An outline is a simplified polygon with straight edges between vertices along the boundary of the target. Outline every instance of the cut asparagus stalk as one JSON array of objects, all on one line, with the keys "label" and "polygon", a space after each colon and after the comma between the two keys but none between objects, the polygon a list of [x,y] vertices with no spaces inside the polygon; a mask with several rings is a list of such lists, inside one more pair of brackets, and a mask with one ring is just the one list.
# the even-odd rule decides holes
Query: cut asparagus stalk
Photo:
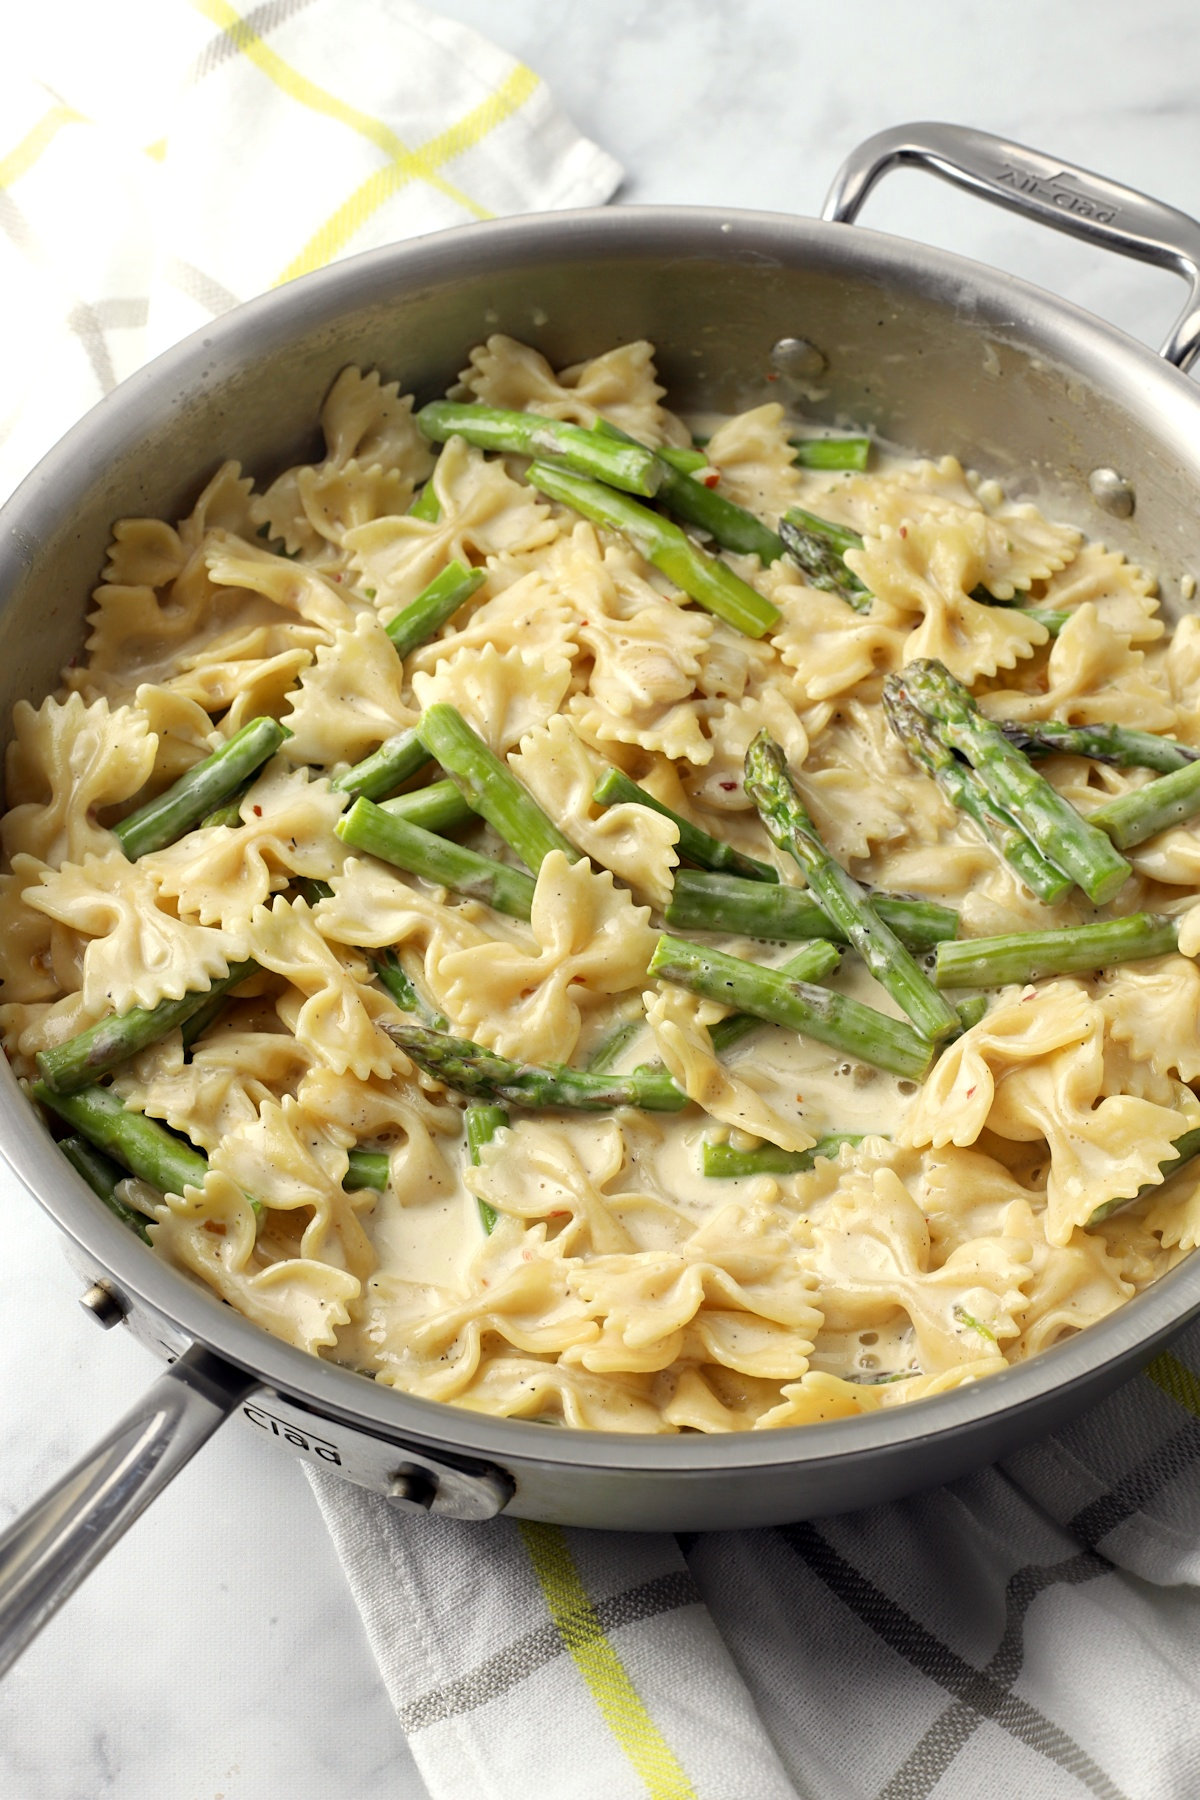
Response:
[{"label": "cut asparagus stalk", "polygon": [[745,786],[775,844],[794,857],[819,903],[861,958],[872,975],[910,1019],[921,1037],[935,1042],[959,1029],[955,1010],[933,986],[890,926],[878,915],[865,889],[837,862],[824,845],[789,772],[784,751],[766,732],[759,732],[746,753]]},{"label": "cut asparagus stalk", "polygon": [[441,515],[441,504],[431,477],[418,493],[409,509],[409,516],[425,522],[437,523]]},{"label": "cut asparagus stalk", "polygon": [[1035,771],[1029,762],[981,712],[968,692],[941,663],[930,660],[910,663],[889,677],[885,686],[904,695],[924,714],[943,744],[971,762],[994,802],[1009,814],[1047,859],[1071,877],[1097,906],[1112,898],[1132,871],[1104,832],[1092,826]]},{"label": "cut asparagus stalk", "polygon": [[1186,1164],[1194,1160],[1200,1152],[1200,1127],[1185,1133],[1174,1143],[1175,1155],[1160,1164],[1160,1179],[1143,1185],[1134,1196],[1126,1198],[1115,1198],[1096,1208],[1087,1221],[1087,1228],[1097,1225],[1113,1214],[1136,1203],[1153,1193],[1174,1176]]},{"label": "cut asparagus stalk", "polygon": [[780,522],[779,534],[787,552],[806,575],[811,586],[835,594],[856,610],[869,612],[873,597],[861,580],[845,565],[844,557],[846,550],[862,548],[863,539],[857,532],[822,519],[797,506],[788,510]]},{"label": "cut asparagus stalk", "polygon": [[[509,1127],[509,1116],[501,1107],[488,1104],[478,1104],[467,1107],[464,1118],[469,1159],[473,1167],[480,1166],[482,1148],[493,1139],[498,1131]],[[497,1210],[484,1200],[477,1197],[477,1207],[485,1234],[491,1235],[498,1218]]]},{"label": "cut asparagus stalk", "polygon": [[1161,831],[1195,817],[1200,811],[1200,762],[1191,762],[1136,789],[1112,799],[1088,814],[1088,824],[1103,831],[1119,849],[1133,848]]},{"label": "cut asparagus stalk", "polygon": [[912,1080],[922,1080],[933,1060],[935,1047],[907,1022],[885,1015],[854,1000],[741,959],[668,936],[661,937],[651,960],[649,972],[712,1000],[790,1028],[846,1055]]},{"label": "cut asparagus stalk", "polygon": [[486,570],[471,570],[456,560],[450,562],[419,595],[390,620],[385,633],[402,659],[431,639],[480,587],[486,579]]},{"label": "cut asparagus stalk", "polygon": [[989,1006],[987,995],[979,994],[955,1002],[960,1021],[961,1027],[964,1032],[971,1029],[985,1017]]},{"label": "cut asparagus stalk", "polygon": [[382,810],[394,817],[402,819],[427,831],[440,834],[474,821],[478,816],[454,782],[448,778],[382,802]]},{"label": "cut asparagus stalk", "polygon": [[871,438],[863,436],[831,437],[794,438],[789,440],[796,453],[795,462],[797,466],[815,470],[843,470],[864,471],[868,465],[871,443]]},{"label": "cut asparagus stalk", "polygon": [[598,783],[592,797],[596,804],[607,806],[623,803],[635,803],[646,807],[671,820],[678,830],[678,849],[681,855],[704,869],[722,871],[760,883],[778,883],[779,877],[775,868],[769,864],[740,852],[691,823],[619,770],[613,768],[608,770]]},{"label": "cut asparagus stalk", "polygon": [[596,523],[622,533],[647,560],[699,604],[748,636],[760,638],[779,624],[779,610],[719,559],[706,556],[678,526],[630,498],[545,463],[535,463],[528,470],[528,479],[536,488]]},{"label": "cut asparagus stalk", "polygon": [[115,825],[112,830],[130,861],[176,841],[226,800],[277,750],[289,733],[274,719],[264,716],[251,721],[221,747],[197,764],[162,794]]},{"label": "cut asparagus stalk", "polygon": [[[784,545],[779,536],[753,514],[680,469],[675,457],[668,449],[657,452],[664,465],[661,483],[656,496],[658,504],[678,517],[706,532],[722,547],[736,552],[757,555],[764,566],[778,560],[784,553]],[[609,436],[628,442],[637,442],[605,420],[595,428]]]},{"label": "cut asparagus stalk", "polygon": [[74,1131],[134,1175],[164,1193],[182,1195],[185,1186],[202,1187],[208,1168],[207,1157],[150,1117],[125,1108],[118,1096],[106,1087],[90,1086],[68,1094],[58,1094],[41,1080],[30,1085],[31,1096],[63,1119]]},{"label": "cut asparagus stalk", "polygon": [[427,765],[431,760],[428,752],[415,731],[408,731],[399,734],[383,744],[380,749],[331,780],[330,785],[333,791],[377,801],[381,800]]},{"label": "cut asparagus stalk", "polygon": [[650,1066],[622,1075],[598,1074],[560,1064],[537,1066],[502,1057],[478,1044],[412,1024],[387,1022],[384,1028],[415,1062],[450,1088],[492,1105],[532,1109],[558,1108],[588,1111],[608,1111],[623,1105],[651,1111],[678,1111],[688,1104],[687,1097],[664,1069]]},{"label": "cut asparagus stalk", "polygon": [[242,823],[240,808],[243,800],[252,783],[253,777],[240,787],[229,800],[202,818],[200,822],[202,828],[221,825],[231,828],[238,828]]},{"label": "cut asparagus stalk", "polygon": [[1106,723],[1079,726],[1053,721],[1001,721],[996,723],[1011,744],[1028,756],[1051,754],[1075,755],[1118,767],[1143,767],[1165,774],[1181,769],[1200,759],[1200,751],[1159,735]]},{"label": "cut asparagus stalk", "polygon": [[1170,954],[1177,946],[1177,921],[1160,915],[1136,913],[1108,921],[1040,932],[1001,935],[938,945],[935,977],[939,988],[972,987],[991,988],[1061,975],[1085,973],[1128,962]]},{"label": "cut asparagus stalk", "polygon": [[785,1175],[809,1171],[818,1159],[834,1160],[843,1144],[856,1145],[862,1141],[862,1134],[832,1133],[823,1136],[807,1151],[788,1151],[766,1143],[749,1150],[738,1150],[727,1141],[702,1140],[701,1167],[705,1177],[724,1179],[760,1175]]},{"label": "cut asparagus stalk", "polygon": [[460,789],[472,809],[485,819],[535,875],[548,852],[559,849],[572,862],[580,860],[580,854],[498,756],[496,756],[455,708],[447,703],[436,703],[424,712],[418,731],[422,742]]},{"label": "cut asparagus stalk", "polygon": [[1073,885],[1070,877],[1048,860],[1005,810],[997,806],[973,768],[942,743],[925,715],[892,682],[884,682],[883,703],[893,729],[911,756],[939,785],[951,803],[971,819],[1032,893],[1050,905],[1064,898]]},{"label": "cut asparagus stalk", "polygon": [[635,443],[614,439],[605,434],[535,413],[495,408],[473,402],[436,401],[424,407],[416,416],[416,423],[427,438],[442,442],[454,435],[483,450],[557,461],[579,474],[639,496],[650,497],[657,492],[665,469],[652,450]]},{"label": "cut asparagus stalk", "polygon": [[[817,983],[837,968],[840,961],[840,952],[835,945],[819,938],[806,943],[803,949],[783,964],[777,972],[791,979]],[[719,1056],[761,1027],[764,1021],[752,1013],[732,1013],[709,1027],[709,1034],[714,1052]]]},{"label": "cut asparagus stalk", "polygon": [[37,1054],[36,1061],[41,1078],[58,1094],[69,1094],[95,1082],[208,1007],[214,999],[221,999],[259,969],[255,961],[248,959],[230,966],[227,975],[204,990],[190,992],[177,999],[163,1000],[151,1009],[135,1007],[123,1014],[110,1015],[60,1045]]},{"label": "cut asparagus stalk", "polygon": [[344,842],[421,878],[483,902],[498,911],[523,919],[530,919],[535,883],[527,873],[483,856],[392,815],[369,800],[359,798],[334,828]]},{"label": "cut asparagus stalk", "polygon": [[[824,938],[843,943],[849,940],[808,891],[741,879],[735,875],[678,869],[674,875],[673,895],[663,916],[672,927],[718,931],[774,941],[796,941],[808,938]],[[872,908],[910,950],[925,951],[956,935],[958,914],[936,903],[872,894]]]},{"label": "cut asparagus stalk", "polygon": [[386,1189],[389,1177],[389,1157],[385,1151],[371,1151],[356,1147],[348,1152],[348,1169],[342,1185],[349,1191],[368,1189],[381,1192]]},{"label": "cut asparagus stalk", "polygon": [[96,1194],[123,1224],[134,1231],[145,1243],[149,1243],[148,1220],[122,1199],[117,1190],[121,1181],[125,1179],[125,1172],[83,1137],[74,1134],[59,1141],[59,1148]]},{"label": "cut asparagus stalk", "polygon": [[645,1029],[645,1015],[624,1021],[604,1039],[585,1064],[588,1071],[597,1074],[611,1071],[627,1048]]}]

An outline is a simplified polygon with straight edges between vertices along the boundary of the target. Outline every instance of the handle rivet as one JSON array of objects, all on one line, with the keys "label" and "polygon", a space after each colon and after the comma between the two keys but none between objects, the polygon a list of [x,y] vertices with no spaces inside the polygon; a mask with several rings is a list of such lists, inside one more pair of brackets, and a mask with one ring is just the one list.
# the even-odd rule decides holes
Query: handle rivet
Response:
[{"label": "handle rivet", "polygon": [[769,356],[773,368],[782,378],[794,380],[811,380],[824,374],[828,367],[828,359],[818,347],[805,339],[796,337],[783,337],[775,343]]},{"label": "handle rivet", "polygon": [[81,1296],[80,1303],[104,1329],[113,1327],[125,1318],[127,1309],[123,1301],[104,1282],[96,1282]]},{"label": "handle rivet", "polygon": [[1136,502],[1133,484],[1110,467],[1100,467],[1093,470],[1088,479],[1089,489],[1097,504],[1112,517],[1124,519],[1133,516]]},{"label": "handle rivet", "polygon": [[437,1494],[437,1484],[434,1478],[425,1470],[410,1465],[395,1471],[388,1481],[387,1499],[395,1505],[428,1512]]}]

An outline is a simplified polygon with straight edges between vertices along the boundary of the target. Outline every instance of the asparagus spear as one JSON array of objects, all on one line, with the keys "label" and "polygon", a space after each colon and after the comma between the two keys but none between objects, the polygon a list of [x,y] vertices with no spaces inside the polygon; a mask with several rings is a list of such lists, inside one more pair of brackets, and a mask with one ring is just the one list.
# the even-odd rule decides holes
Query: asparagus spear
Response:
[{"label": "asparagus spear", "polygon": [[955,1003],[959,1016],[961,1028],[965,1032],[981,1021],[988,1011],[989,1002],[987,996],[981,994],[962,999]]},{"label": "asparagus spear", "polygon": [[425,484],[415,498],[409,509],[409,516],[425,522],[436,523],[441,517],[441,504],[431,477]]},{"label": "asparagus spear", "polygon": [[200,823],[202,828],[221,825],[231,828],[238,828],[242,823],[240,808],[243,800],[253,781],[253,777],[241,786],[228,800],[201,819]]},{"label": "asparagus spear", "polygon": [[[836,969],[840,960],[840,953],[836,946],[822,939],[815,939],[805,944],[798,953],[783,964],[777,972],[790,979],[817,983]],[[763,1020],[752,1013],[734,1012],[712,1025],[708,1030],[713,1050],[719,1056],[762,1026]]]},{"label": "asparagus spear", "polygon": [[884,682],[883,703],[891,725],[912,758],[936,781],[953,804],[970,818],[1030,890],[1049,905],[1058,902],[1070,891],[1072,880],[1045,857],[1004,808],[997,807],[974,769],[943,744],[923,713],[892,683]]},{"label": "asparagus spear", "polygon": [[458,786],[473,809],[484,818],[535,874],[549,851],[560,850],[573,862],[581,856],[501,759],[497,757],[453,706],[443,702],[429,707],[422,716],[418,732],[422,742]]},{"label": "asparagus spear", "polygon": [[817,470],[845,470],[864,471],[868,465],[871,442],[870,437],[861,436],[794,438],[789,440],[796,453],[795,462],[797,466]]},{"label": "asparagus spear", "polygon": [[774,842],[794,857],[819,903],[880,983],[912,1021],[921,1036],[935,1042],[958,1030],[958,1018],[952,1007],[932,985],[901,941],[876,911],[865,889],[835,860],[824,845],[789,772],[783,749],[763,730],[751,743],[745,761],[745,786]]},{"label": "asparagus spear", "polygon": [[440,834],[475,820],[478,816],[453,781],[449,778],[397,796],[382,803],[382,809],[393,817],[402,819],[427,831]]},{"label": "asparagus spear", "polygon": [[367,799],[358,798],[334,829],[344,842],[433,883],[485,902],[494,909],[525,920],[530,917],[535,883],[525,872],[502,864],[394,816]]},{"label": "asparagus spear", "polygon": [[[808,577],[812,586],[837,594],[858,611],[869,611],[873,596],[860,579],[845,563],[845,551],[862,549],[863,537],[851,528],[837,525],[795,506],[785,514],[780,524],[780,535],[788,552]],[[1051,636],[1056,636],[1071,616],[1067,611],[1014,606],[1015,610],[1043,625]],[[980,585],[972,591],[971,598],[984,605],[1015,605],[1009,601],[1000,602]]]},{"label": "asparagus spear", "polygon": [[1200,758],[1200,751],[1159,735],[1106,723],[1077,726],[1049,720],[1045,721],[994,721],[1010,743],[1028,756],[1057,753],[1079,756],[1118,767],[1143,767],[1165,774],[1181,769]]},{"label": "asparagus spear", "polygon": [[848,1056],[913,1080],[923,1080],[934,1057],[934,1047],[905,1021],[890,1017],[847,997],[733,956],[664,935],[659,941],[649,966],[649,972],[722,1004],[732,1006],[766,1020],[789,1027]]},{"label": "asparagus spear", "polygon": [[[148,1116],[126,1108],[109,1087],[92,1086],[68,1095],[57,1094],[41,1081],[30,1084],[31,1096],[64,1120],[87,1143],[160,1192],[181,1195],[186,1186],[201,1187],[209,1170],[205,1154]],[[386,1154],[351,1150],[347,1187],[383,1187],[387,1178]],[[255,1211],[261,1211],[261,1202],[251,1201]]]},{"label": "asparagus spear", "polygon": [[250,722],[212,754],[196,765],[162,794],[112,827],[125,855],[131,860],[176,841],[234,793],[279,747],[289,733],[275,719],[264,716]]},{"label": "asparagus spear", "polygon": [[151,1009],[135,1007],[123,1014],[110,1015],[60,1045],[37,1054],[36,1061],[41,1077],[58,1094],[69,1094],[94,1082],[189,1020],[218,996],[223,997],[258,970],[258,964],[250,959],[230,965],[227,975],[206,989],[186,993],[179,999],[165,999]]},{"label": "asparagus spear", "polygon": [[331,790],[355,797],[361,796],[373,801],[380,801],[430,762],[430,756],[414,730],[399,734],[388,740],[374,753],[330,781]]},{"label": "asparagus spear", "polygon": [[622,803],[633,803],[642,805],[671,820],[677,827],[679,853],[705,869],[722,871],[760,883],[778,884],[779,874],[771,865],[740,852],[691,823],[619,770],[611,767],[599,781],[592,795],[594,803],[606,806]]},{"label": "asparagus spear", "polygon": [[223,992],[210,991],[208,997],[181,1025],[181,1037],[184,1050],[188,1052],[197,1041],[226,1009],[227,995]]},{"label": "asparagus spear", "polygon": [[[667,448],[656,452],[664,465],[656,500],[667,510],[706,532],[722,547],[737,552],[757,555],[765,567],[785,554],[780,537],[753,514],[701,482],[693,480],[691,470],[681,470],[675,455]],[[595,429],[605,435],[628,442],[637,442],[607,421],[600,421]],[[704,466],[705,459],[701,456],[699,466]]]},{"label": "asparagus spear", "polygon": [[59,1141],[59,1148],[96,1194],[122,1223],[134,1231],[144,1242],[149,1243],[148,1222],[144,1216],[122,1199],[117,1191],[119,1183],[125,1178],[125,1172],[84,1138],[74,1134]]},{"label": "asparagus spear", "polygon": [[605,1073],[611,1071],[629,1045],[641,1034],[645,1027],[644,1015],[625,1021],[605,1037],[597,1049],[588,1059],[586,1069],[593,1073]]},{"label": "asparagus spear", "polygon": [[623,1105],[654,1111],[678,1111],[688,1104],[687,1097],[662,1067],[647,1066],[623,1075],[599,1074],[561,1064],[533,1065],[502,1057],[478,1044],[408,1023],[386,1022],[384,1028],[409,1056],[446,1086],[488,1104],[534,1109],[557,1108],[588,1111],[608,1111]]},{"label": "asparagus spear", "polygon": [[701,1168],[704,1176],[714,1178],[733,1178],[764,1174],[785,1175],[810,1170],[818,1159],[835,1159],[842,1144],[856,1145],[862,1141],[862,1134],[832,1133],[821,1137],[809,1150],[789,1151],[764,1143],[751,1150],[738,1150],[727,1141],[703,1140],[701,1146]]},{"label": "asparagus spear", "polygon": [[863,539],[857,532],[822,519],[798,507],[788,510],[780,522],[779,534],[787,552],[807,576],[811,586],[837,595],[859,612],[869,612],[873,596],[861,581],[845,563],[844,556],[848,549],[862,549]]},{"label": "asparagus spear", "polygon": [[1095,1226],[1116,1212],[1130,1206],[1153,1193],[1200,1153],[1200,1127],[1183,1134],[1174,1142],[1175,1156],[1161,1163],[1159,1180],[1146,1183],[1131,1197],[1115,1198],[1097,1207],[1087,1220],[1087,1228]]},{"label": "asparagus spear", "polygon": [[924,714],[944,745],[970,761],[994,802],[1010,816],[1050,862],[1070,876],[1097,906],[1112,898],[1132,871],[1104,833],[1091,825],[1036,772],[1026,758],[1010,744],[1004,734],[982,714],[966,688],[939,662],[927,660],[912,662],[888,678],[885,687],[908,698]]},{"label": "asparagus spear", "polygon": [[1170,954],[1177,946],[1177,922],[1161,915],[1135,913],[1104,922],[1036,932],[999,935],[938,945],[935,978],[939,988],[970,987],[992,988],[1059,975],[1085,973],[1123,963]]},{"label": "asparagus spear", "polygon": [[[782,885],[772,886],[726,874],[677,869],[674,876],[673,895],[664,914],[667,923],[679,928],[711,930],[771,940],[795,941],[807,938],[824,938],[847,943],[846,936],[808,891]],[[874,894],[872,908],[910,950],[925,951],[956,934],[958,914],[935,903]]]},{"label": "asparagus spear", "polygon": [[125,1108],[118,1096],[106,1087],[90,1086],[69,1094],[58,1094],[45,1083],[38,1080],[29,1086],[32,1097],[64,1120],[78,1134],[130,1172],[163,1192],[182,1195],[185,1186],[202,1187],[208,1168],[207,1157],[148,1116]]},{"label": "asparagus spear", "polygon": [[371,1151],[356,1147],[348,1151],[348,1169],[342,1185],[349,1191],[369,1189],[382,1192],[386,1187],[389,1177],[389,1159],[387,1153],[382,1151]]},{"label": "asparagus spear", "polygon": [[411,602],[392,618],[385,630],[399,657],[404,658],[414,649],[434,637],[439,629],[455,614],[486,580],[486,570],[470,570],[454,559]]},{"label": "asparagus spear", "polygon": [[1192,818],[1200,811],[1200,762],[1192,762],[1187,765],[1107,802],[1088,814],[1088,824],[1103,831],[1120,850],[1134,847],[1163,830]]},{"label": "asparagus spear", "polygon": [[534,463],[527,472],[530,483],[548,496],[570,506],[587,519],[625,534],[642,556],[702,606],[748,636],[760,638],[779,624],[780,611],[724,563],[703,553],[680,528],[634,500],[548,464]]},{"label": "asparagus spear", "polygon": [[579,474],[607,483],[611,487],[649,498],[657,492],[665,469],[652,450],[638,444],[615,440],[602,433],[534,413],[495,408],[476,403],[438,401],[425,406],[416,416],[416,423],[427,438],[443,442],[455,435],[482,449],[556,461]]},{"label": "asparagus spear", "polygon": [[[509,1127],[509,1116],[501,1107],[489,1104],[478,1104],[467,1107],[464,1118],[469,1157],[472,1166],[480,1166],[482,1148],[495,1137],[497,1131]],[[486,1201],[477,1197],[477,1206],[485,1234],[490,1235],[497,1221],[497,1211]]]}]

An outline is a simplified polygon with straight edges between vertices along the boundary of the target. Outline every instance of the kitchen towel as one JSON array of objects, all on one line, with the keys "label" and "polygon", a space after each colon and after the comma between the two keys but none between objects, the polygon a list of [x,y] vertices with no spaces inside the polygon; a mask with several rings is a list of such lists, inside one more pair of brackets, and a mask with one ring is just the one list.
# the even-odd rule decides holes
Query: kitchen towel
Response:
[{"label": "kitchen towel", "polygon": [[239,10],[232,0],[122,0],[114,7],[46,0],[6,15],[0,91],[0,318],[21,355],[7,357],[0,401],[0,500],[90,405],[147,359],[234,305],[344,255],[469,221],[606,201],[621,181],[620,165],[571,126],[535,73],[465,27],[403,0],[271,0]]},{"label": "kitchen towel", "polygon": [[[1194,1671],[1200,1666],[1200,1327],[1071,1429],[951,1488],[847,1517],[765,1531],[675,1537],[578,1532],[502,1519],[476,1526],[396,1514],[382,1499],[316,1474],[312,1479],[432,1800],[829,1800],[1192,1799],[1200,1790]],[[403,0],[142,0],[109,9],[48,0],[8,17],[0,91],[0,285],[10,357],[0,407],[0,496],[93,401],[155,352],[234,304],[339,255],[492,214],[605,201],[620,181],[619,166],[571,128],[535,75],[471,32]]]},{"label": "kitchen towel", "polygon": [[504,1520],[472,1525],[394,1514],[386,1501],[322,1473],[309,1472],[432,1800],[869,1800],[1193,1800],[1200,1791],[1200,1595],[1200,1326],[1193,1326],[1135,1378],[1058,1435],[1032,1444],[993,1468],[921,1496],[834,1518],[764,1530],[673,1536],[585,1532]]}]

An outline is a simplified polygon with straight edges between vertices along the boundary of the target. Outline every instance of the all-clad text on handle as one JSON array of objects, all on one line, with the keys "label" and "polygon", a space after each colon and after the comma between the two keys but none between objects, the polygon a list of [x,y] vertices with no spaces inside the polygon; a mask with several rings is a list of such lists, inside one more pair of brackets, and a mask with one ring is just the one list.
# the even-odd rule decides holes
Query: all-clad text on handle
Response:
[{"label": "all-clad text on handle", "polygon": [[922,168],[971,193],[1100,247],[1171,270],[1189,283],[1189,299],[1159,352],[1164,358],[1185,371],[1200,352],[1200,224],[1189,215],[1112,180],[1001,137],[970,128],[936,122],[918,122],[877,133],[851,153],[836,176],[823,209],[824,219],[852,223],[877,182],[894,167]]}]

